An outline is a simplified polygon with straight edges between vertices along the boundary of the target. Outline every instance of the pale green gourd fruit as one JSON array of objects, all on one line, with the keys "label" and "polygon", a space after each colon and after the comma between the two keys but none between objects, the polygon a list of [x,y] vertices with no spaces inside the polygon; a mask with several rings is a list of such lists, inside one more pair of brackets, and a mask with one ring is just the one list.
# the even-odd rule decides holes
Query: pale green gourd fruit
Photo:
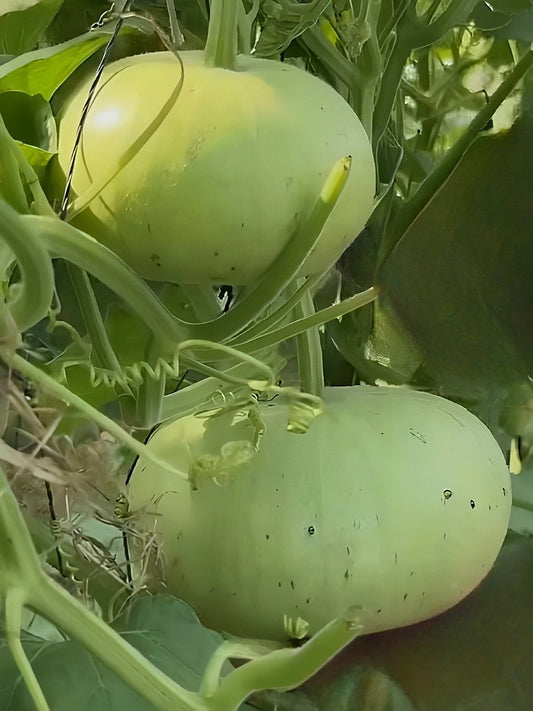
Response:
[{"label": "pale green gourd fruit", "polygon": [[[361,231],[372,210],[375,185],[375,171],[370,143],[354,111],[330,85],[289,64],[239,55],[235,70],[205,66],[203,51],[181,52],[184,68],[182,91],[177,91],[182,75],[179,61],[169,52],[139,55],[114,62],[105,69],[85,122],[72,185],[72,197],[80,197],[75,209],[87,205],[72,221],[117,253],[145,278],[172,282],[250,284],[264,273],[312,208],[331,169],[343,156],[352,155],[351,173],[342,194],[322,233],[321,241],[303,271],[317,274],[330,266]],[[79,121],[90,87],[89,81],[79,87],[58,113],[59,143],[58,161],[52,180],[57,198],[61,196]]]},{"label": "pale green gourd fruit", "polygon": [[[470,593],[489,573],[506,534],[511,504],[510,475],[499,446],[483,423],[461,406],[433,395],[405,389],[360,386],[348,388],[325,388],[324,409],[304,435],[286,432],[288,407],[277,399],[260,407],[266,428],[257,457],[237,470],[227,486],[218,486],[211,479],[194,491],[188,482],[144,460],[139,461],[130,480],[128,497],[132,510],[146,508],[143,525],[156,532],[161,545],[168,590],[192,605],[205,625],[242,636],[284,639],[283,614],[308,620],[310,634],[352,606],[360,605],[365,634],[422,621],[449,609]],[[207,421],[190,416],[160,427],[147,446],[186,474],[201,454],[218,454],[226,441],[252,439],[254,428],[247,419],[233,426],[231,413]]]}]

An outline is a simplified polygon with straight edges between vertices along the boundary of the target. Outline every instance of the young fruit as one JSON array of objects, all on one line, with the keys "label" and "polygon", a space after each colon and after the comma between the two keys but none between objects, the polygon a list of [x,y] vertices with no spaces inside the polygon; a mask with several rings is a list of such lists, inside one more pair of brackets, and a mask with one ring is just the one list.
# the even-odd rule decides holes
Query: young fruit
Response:
[{"label": "young fruit", "polygon": [[[239,55],[236,70],[205,66],[203,51],[182,52],[183,70],[173,53],[163,52],[126,57],[109,65],[104,72],[84,126],[72,183],[73,196],[80,197],[75,209],[86,206],[72,221],[114,251],[147,279],[186,283],[250,284],[263,274],[290,238],[298,224],[309,214],[331,169],[343,156],[352,155],[352,168],[346,186],[322,233],[321,241],[306,266],[305,273],[321,273],[333,263],[360,232],[372,210],[375,183],[375,173],[371,147],[361,123],[351,108],[331,86],[290,64]],[[52,178],[56,195],[61,196],[81,113],[89,91],[90,81],[77,89],[58,114],[59,140],[58,164]]]},{"label": "young fruit", "polygon": [[[419,622],[450,608],[471,592],[490,571],[506,533],[511,503],[510,476],[500,448],[485,425],[461,406],[431,394],[404,389],[359,386],[324,390],[324,409],[304,436],[286,432],[287,406],[278,400],[261,405],[261,415],[266,426],[257,456],[240,468],[226,486],[218,486],[211,479],[194,490],[189,483],[148,462],[139,460],[129,483],[130,508],[147,510],[143,523],[160,537],[168,590],[192,604],[205,625],[242,636],[284,639],[283,614],[308,620],[310,634],[353,605],[360,605],[365,634]],[[160,427],[148,443],[153,452],[187,473],[201,454],[217,455],[227,441],[252,439],[254,428],[246,419],[233,425],[230,413],[205,421],[192,415]]]}]

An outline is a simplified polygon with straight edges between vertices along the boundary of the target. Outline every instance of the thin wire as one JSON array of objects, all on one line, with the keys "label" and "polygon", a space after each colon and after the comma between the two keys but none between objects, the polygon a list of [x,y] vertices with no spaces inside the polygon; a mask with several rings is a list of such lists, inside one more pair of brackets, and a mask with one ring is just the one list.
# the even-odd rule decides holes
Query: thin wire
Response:
[{"label": "thin wire", "polygon": [[61,220],[65,220],[67,216],[69,196],[70,195],[74,169],[78,150],[81,140],[81,136],[89,108],[111,50],[115,42],[123,23],[123,18],[119,17],[112,33],[107,43],[92,83],[85,103],[83,107],[70,160],[67,180],[61,204],[59,216]]}]

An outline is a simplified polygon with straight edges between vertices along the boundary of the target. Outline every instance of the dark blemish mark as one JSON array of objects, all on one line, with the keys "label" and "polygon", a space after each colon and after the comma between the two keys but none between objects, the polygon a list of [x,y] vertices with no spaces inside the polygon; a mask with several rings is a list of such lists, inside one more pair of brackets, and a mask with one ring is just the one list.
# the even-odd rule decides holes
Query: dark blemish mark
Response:
[{"label": "dark blemish mark", "polygon": [[324,110],[324,107],[322,106],[319,108],[322,110]]},{"label": "dark blemish mark", "polygon": [[146,470],[146,466],[142,466],[144,467],[141,467],[141,473],[145,472]]},{"label": "dark blemish mark", "polygon": [[476,505],[474,500],[470,500],[470,505],[472,509],[474,509]]},{"label": "dark blemish mark", "polygon": [[241,228],[244,228],[245,224],[243,221],[241,224]]},{"label": "dark blemish mark", "polygon": [[379,433],[383,436],[384,434],[384,432]]},{"label": "dark blemish mark", "polygon": [[231,272],[232,271],[236,270],[236,268],[237,267],[233,266],[231,267],[230,268]]},{"label": "dark blemish mark", "polygon": [[160,261],[160,257],[158,254],[154,253],[150,256],[150,260],[155,262],[159,262]]},{"label": "dark blemish mark", "polygon": [[147,230],[150,235],[152,233],[151,226],[150,222],[148,220],[147,225]]},{"label": "dark blemish mark", "polygon": [[292,589],[293,589],[294,591],[295,587],[293,580],[291,580],[290,583]]},{"label": "dark blemish mark", "polygon": [[345,580],[348,580],[350,576],[349,574],[349,570],[347,569],[346,568],[344,575]]},{"label": "dark blemish mark", "polygon": [[506,496],[506,490],[507,489],[503,488],[503,495]]},{"label": "dark blemish mark", "polygon": [[410,427],[409,431],[411,435],[412,435],[418,439],[425,444],[427,441],[425,437],[419,432],[416,431],[411,428]]},{"label": "dark blemish mark", "polygon": [[219,252],[217,251],[215,251],[214,254],[215,257],[218,257],[219,256]]},{"label": "dark blemish mark", "polygon": [[266,534],[266,540],[269,540],[270,538],[269,534]]},{"label": "dark blemish mark", "polygon": [[312,525],[308,527],[307,531],[310,536],[313,535],[314,535],[315,531],[314,525],[313,527]]},{"label": "dark blemish mark", "polygon": [[406,592],[403,596],[403,600],[405,601],[407,599],[408,595]]},{"label": "dark blemish mark", "polygon": [[394,557],[395,559],[395,564],[397,564],[398,560],[398,556],[396,552]]},{"label": "dark blemish mark", "polygon": [[382,611],[381,607],[380,609],[376,610],[376,614],[378,614],[382,612]]},{"label": "dark blemish mark", "polygon": [[279,492],[279,488],[275,488],[275,491],[278,492]]},{"label": "dark blemish mark", "polygon": [[276,504],[276,508],[278,508],[279,510],[280,506],[279,504],[278,504]]},{"label": "dark blemish mark", "polygon": [[282,584],[280,580],[278,583],[278,588],[281,588],[282,586]]},{"label": "dark blemish mark", "polygon": [[237,594],[236,592],[233,592],[232,596],[233,595],[234,598]]},{"label": "dark blemish mark", "polygon": [[445,489],[443,493],[445,499],[447,500],[451,498],[452,496],[452,491],[448,489]]},{"label": "dark blemish mark", "polygon": [[488,508],[489,512],[492,508],[491,505],[489,505]]},{"label": "dark blemish mark", "polygon": [[414,575],[414,571],[411,571],[410,573],[410,577]]},{"label": "dark blemish mark", "polygon": [[306,600],[306,604],[309,604],[310,602],[310,598],[307,598]]},{"label": "dark blemish mark", "polygon": [[375,516],[377,524],[379,525],[379,516],[376,514]]},{"label": "dark blemish mark", "polygon": [[350,555],[350,551],[349,546],[346,546],[347,555],[349,556]]},{"label": "dark blemish mark", "polygon": [[445,540],[446,540],[447,534],[448,533],[444,533],[443,538]]},{"label": "dark blemish mark", "polygon": [[214,586],[210,588],[210,591],[211,593],[214,592],[215,589]]}]

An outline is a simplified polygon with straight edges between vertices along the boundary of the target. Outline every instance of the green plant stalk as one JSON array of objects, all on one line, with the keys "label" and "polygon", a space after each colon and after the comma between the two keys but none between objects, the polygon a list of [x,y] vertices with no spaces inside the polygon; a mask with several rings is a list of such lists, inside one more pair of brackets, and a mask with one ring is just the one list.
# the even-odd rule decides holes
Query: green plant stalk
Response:
[{"label": "green plant stalk", "polygon": [[[341,81],[349,88],[364,81],[359,69],[341,54],[332,43],[324,34],[317,24],[307,29],[298,39],[319,58],[322,63]],[[358,114],[359,110],[357,105],[355,109]]]},{"label": "green plant stalk", "polygon": [[413,222],[445,183],[452,174],[462,158],[497,109],[533,64],[533,50],[527,50],[514,68],[492,95],[484,106],[472,120],[466,130],[450,148],[442,159],[426,178],[412,198],[405,202],[401,210],[390,225],[381,246],[378,256],[378,268],[392,251]]},{"label": "green plant stalk", "polygon": [[238,344],[241,340],[250,340],[271,330],[274,326],[278,326],[285,317],[292,312],[294,308],[303,297],[306,291],[313,289],[323,277],[322,273],[306,278],[300,286],[288,296],[280,299],[281,303],[272,313],[265,317],[260,319],[256,324],[250,326],[230,340],[229,344],[233,346]]},{"label": "green plant stalk", "polygon": [[23,217],[5,202],[0,200],[0,237],[10,248],[18,261],[22,279],[22,288],[17,288],[18,292],[14,300],[7,304],[10,313],[20,331],[30,328],[46,316],[53,298],[54,288],[54,277],[51,261],[45,248],[38,239],[34,231],[24,222]]},{"label": "green plant stalk", "polygon": [[381,10],[381,0],[369,0],[366,9],[366,16],[362,19],[369,25],[371,33],[369,38],[362,48],[360,62],[364,69],[365,80],[361,82],[354,82],[351,88],[358,98],[358,115],[370,141],[372,142],[373,115],[374,109],[376,88],[379,84],[383,68],[383,60],[378,40],[377,31],[378,23]]},{"label": "green plant stalk", "polygon": [[[271,368],[256,358],[226,345],[202,340],[189,340],[181,343],[179,349],[202,349],[206,347],[222,353],[228,356],[233,357],[244,363],[248,363],[254,370],[255,375],[254,380],[257,380],[258,373],[260,373],[266,385],[275,383],[275,374]],[[205,363],[206,357],[201,361],[185,356],[182,358],[183,362],[195,369],[207,375],[217,377],[229,383],[233,383],[239,385],[248,385],[249,379],[234,374],[231,370],[219,371],[213,368]]]},{"label": "green plant stalk", "polygon": [[[150,428],[161,421],[161,417],[162,403],[165,390],[166,380],[166,374],[162,371],[159,378],[146,378],[140,385],[137,393],[136,404],[137,426],[143,428]],[[145,354],[146,360],[149,364],[155,364],[160,357],[161,351],[158,343],[151,336],[148,343]]]},{"label": "green plant stalk", "polygon": [[150,460],[176,475],[187,478],[185,474],[177,470],[167,462],[153,455],[149,449],[126,432],[115,422],[98,411],[53,378],[14,352],[4,348],[0,348],[0,357],[12,368],[79,411],[109,433],[121,444],[137,454]]},{"label": "green plant stalk", "polygon": [[[67,263],[67,270],[77,298],[83,320],[93,348],[98,366],[106,369],[117,374],[121,372],[121,366],[109,340],[95,295],[87,273],[72,263]],[[118,385],[115,388],[115,393],[120,404],[122,416],[132,408],[135,402],[130,388],[125,388]]]},{"label": "green plant stalk", "polygon": [[[228,383],[220,377],[211,376],[177,391],[164,396],[162,406],[161,421],[177,416],[182,417],[197,412],[201,407],[205,407],[207,401],[211,401],[211,406],[216,407],[234,399],[235,393],[235,387]],[[248,362],[241,362],[224,372],[231,374],[240,374],[244,377],[257,374],[256,368],[252,370]],[[220,398],[219,404],[214,400],[215,396]]]},{"label": "green plant stalk", "polygon": [[217,298],[215,293],[210,286],[194,285],[188,285],[184,284],[179,286],[186,296],[193,310],[199,321],[209,321],[218,318],[221,313],[220,303]]},{"label": "green plant stalk", "polygon": [[208,33],[204,55],[204,62],[206,66],[224,68],[230,70],[235,70],[238,42],[238,36],[237,31],[240,0],[212,0],[210,7],[210,13]]},{"label": "green plant stalk", "polygon": [[210,699],[214,702],[209,709],[236,708],[253,692],[263,689],[289,689],[300,685],[326,663],[341,649],[353,640],[364,628],[354,619],[337,619],[325,626],[300,648],[274,651],[237,669],[221,680],[219,687]]},{"label": "green plant stalk", "polygon": [[132,647],[116,632],[51,579],[45,577],[38,591],[29,595],[28,605],[42,614],[70,637],[79,641],[95,657],[104,663],[132,688],[159,709],[166,711],[205,711],[206,706],[196,694],[182,688],[147,660],[142,654]]},{"label": "green plant stalk", "polygon": [[300,319],[252,340],[239,343],[238,347],[243,353],[254,352],[265,348],[269,348],[278,343],[294,337],[306,329],[319,326],[331,320],[338,318],[371,302],[377,298],[377,293],[374,287],[370,288],[362,292],[304,318]]},{"label": "green plant stalk", "polygon": [[0,198],[4,199],[15,210],[20,213],[24,213],[28,211],[28,205],[17,162],[15,151],[15,142],[8,132],[1,115],[0,116]]},{"label": "green plant stalk", "polygon": [[[323,393],[324,383],[322,349],[318,327],[311,327],[296,336],[298,369],[301,389],[308,393],[321,397]],[[293,310],[297,320],[314,315],[316,312],[311,294],[308,290],[302,299]]]},{"label": "green plant stalk", "polygon": [[22,625],[22,616],[26,599],[25,591],[21,588],[11,588],[7,590],[5,603],[6,635],[9,648],[23,680],[33,701],[37,711],[51,711],[25,652],[20,639],[20,633]]},{"label": "green plant stalk", "polygon": [[283,291],[302,267],[313,248],[320,238],[322,230],[337,201],[348,178],[351,165],[351,157],[344,157],[337,162],[325,181],[320,194],[309,216],[296,230],[278,257],[254,287],[248,292],[246,296],[224,315],[211,322],[190,325],[192,338],[201,338],[219,342],[227,341],[257,318]]},{"label": "green plant stalk", "polygon": [[95,352],[99,365],[110,370],[120,371],[121,366],[109,340],[101,313],[90,281],[86,272],[69,262],[67,266],[70,279],[74,288],[84,323],[87,329],[90,340]]},{"label": "green plant stalk", "polygon": [[400,84],[406,61],[412,49],[410,39],[402,31],[406,14],[398,25],[395,43],[383,72],[380,87],[373,114],[372,143],[375,153],[387,128]]},{"label": "green plant stalk", "polygon": [[178,342],[190,336],[190,325],[173,316],[163,305],[144,281],[116,255],[87,234],[56,218],[28,215],[20,218],[28,223],[48,250],[52,257],[61,258],[75,264],[93,275],[110,288],[127,303],[140,319],[146,323],[160,342],[171,348]]}]

